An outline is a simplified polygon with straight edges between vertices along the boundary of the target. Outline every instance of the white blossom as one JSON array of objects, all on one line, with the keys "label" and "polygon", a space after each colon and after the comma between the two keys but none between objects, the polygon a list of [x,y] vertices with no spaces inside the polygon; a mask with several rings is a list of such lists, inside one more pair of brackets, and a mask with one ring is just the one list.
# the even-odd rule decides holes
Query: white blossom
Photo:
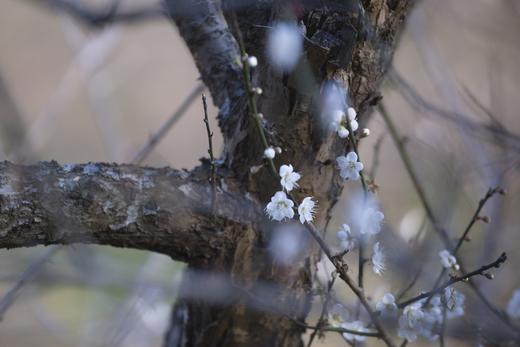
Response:
[{"label": "white blossom", "polygon": [[264,150],[264,157],[268,159],[273,159],[275,157],[276,153],[274,149],[275,148],[269,147]]},{"label": "white blossom", "polygon": [[446,309],[447,307],[446,316],[449,320],[450,319],[462,316],[464,315],[464,306],[465,296],[461,292],[457,291],[451,287],[445,288],[444,294],[446,302]]},{"label": "white blossom", "polygon": [[447,250],[443,250],[439,252],[440,259],[441,257],[441,262],[442,266],[448,269],[459,270],[459,266],[455,257]]},{"label": "white blossom", "polygon": [[290,165],[282,165],[279,170],[280,180],[280,182],[283,188],[287,191],[292,191],[294,187],[298,187],[297,181],[301,178],[301,175],[293,170],[293,166],[289,164]]},{"label": "white blossom", "polygon": [[336,158],[337,165],[340,171],[340,176],[345,179],[357,180],[361,177],[359,173],[364,167],[362,163],[358,161],[358,155],[354,152],[350,152],[345,156],[340,156]]},{"label": "white blossom", "polygon": [[386,267],[385,262],[385,256],[383,252],[379,242],[376,242],[373,247],[373,253],[371,261],[372,263],[372,268],[375,274],[382,275]]},{"label": "white blossom", "polygon": [[435,328],[441,324],[443,315],[443,310],[441,306],[441,298],[437,295],[432,297],[428,304],[426,304],[427,298],[409,305],[403,310],[403,313],[399,319],[399,324],[398,335],[412,342],[416,340],[417,336],[422,336],[428,340],[431,341],[438,339],[438,334],[435,333]]},{"label": "white blossom", "polygon": [[356,113],[354,109],[348,107],[347,116],[344,111],[340,110],[336,110],[332,111],[331,118],[332,119],[331,124],[331,129],[338,133],[339,138],[347,138],[349,134],[347,123],[347,118],[350,125],[351,131],[355,131],[360,127],[356,119]]},{"label": "white blossom", "polygon": [[294,217],[294,212],[293,208],[294,204],[291,200],[287,198],[286,193],[282,191],[277,191],[271,199],[271,202],[268,203],[265,209],[270,218],[277,221],[281,221],[286,218],[290,219]]},{"label": "white blossom", "polygon": [[415,341],[422,328],[421,325],[425,315],[422,309],[422,303],[416,302],[405,307],[402,314],[399,318],[398,322],[399,326],[398,331],[398,336],[404,338],[410,342]]},{"label": "white blossom", "polygon": [[343,224],[341,228],[337,233],[337,237],[340,243],[340,246],[343,251],[351,251],[355,246],[355,240],[351,232],[349,225],[345,224]]},{"label": "white blossom", "polygon": [[513,318],[518,319],[520,318],[520,289],[516,289],[508,303],[506,311],[509,316]]},{"label": "white blossom", "polygon": [[316,203],[313,201],[312,197],[306,197],[298,207],[299,221],[303,224],[306,222],[312,222],[314,217],[315,207]]},{"label": "white blossom", "polygon": [[267,41],[267,54],[273,66],[283,71],[289,71],[293,69],[299,60],[303,50],[303,36],[299,27],[293,23],[281,22],[276,24],[269,31]]},{"label": "white blossom", "polygon": [[382,221],[384,220],[384,214],[380,211],[372,207],[367,207],[361,212],[360,223],[360,234],[374,235],[380,232],[381,228]]},{"label": "white blossom", "polygon": [[[361,321],[358,320],[350,322],[346,322],[341,325],[342,328],[351,330],[359,332],[369,332],[367,331],[369,330],[364,327],[364,323]],[[361,342],[365,340],[366,338],[365,336],[361,335],[346,333],[347,332],[343,333],[343,337],[347,340],[351,342],[358,341],[356,342]]]},{"label": "white blossom", "polygon": [[340,303],[336,303],[329,309],[328,314],[328,321],[331,326],[338,327],[342,324],[347,321],[349,317],[349,313],[347,309],[341,304]]},{"label": "white blossom", "polygon": [[397,312],[397,306],[396,304],[394,295],[390,293],[385,293],[381,299],[376,305],[376,309],[384,314],[393,314]]},{"label": "white blossom", "polygon": [[254,56],[249,56],[247,59],[247,63],[250,67],[254,68],[257,67],[258,63],[258,61],[256,57]]}]

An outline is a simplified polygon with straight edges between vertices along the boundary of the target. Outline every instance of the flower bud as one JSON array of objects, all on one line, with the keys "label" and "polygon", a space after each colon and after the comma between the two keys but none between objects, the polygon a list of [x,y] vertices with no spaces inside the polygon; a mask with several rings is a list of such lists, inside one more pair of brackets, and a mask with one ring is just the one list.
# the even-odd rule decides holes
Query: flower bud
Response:
[{"label": "flower bud", "polygon": [[271,147],[270,147],[264,150],[264,157],[268,159],[272,159],[274,158],[276,153],[274,149]]}]

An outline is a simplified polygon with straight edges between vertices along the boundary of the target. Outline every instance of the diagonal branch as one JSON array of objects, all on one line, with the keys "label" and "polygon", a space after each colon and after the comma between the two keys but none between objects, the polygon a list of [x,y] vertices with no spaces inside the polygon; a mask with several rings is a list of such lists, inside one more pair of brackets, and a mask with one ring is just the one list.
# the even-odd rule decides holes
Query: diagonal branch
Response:
[{"label": "diagonal branch", "polygon": [[219,124],[222,130],[225,140],[237,141],[235,131],[240,128],[240,121],[242,117],[241,110],[233,109],[245,94],[241,78],[241,70],[239,64],[239,49],[220,10],[213,1],[205,0],[195,2],[190,0],[166,0],[165,2],[168,13],[177,26],[180,34],[191,52],[202,79],[209,90],[215,104],[219,109]]},{"label": "diagonal branch", "polygon": [[478,269],[461,276],[453,277],[446,282],[440,286],[435,288],[431,291],[420,294],[415,297],[400,303],[398,305],[399,308],[403,308],[415,302],[423,299],[430,298],[436,294],[438,294],[448,287],[458,282],[470,280],[469,279],[474,276],[488,276],[487,271],[493,268],[499,268],[507,259],[506,253],[502,253],[495,261],[489,264],[483,266]]},{"label": "diagonal branch", "polygon": [[44,162],[30,166],[19,166],[4,161],[0,166],[0,248],[12,248],[54,244],[89,243],[148,250],[167,254],[178,260],[202,263],[224,255],[233,245],[231,234],[224,232],[231,227],[255,221],[251,216],[258,209],[252,200],[243,198],[239,192],[233,193],[234,184],[230,179],[226,183],[226,191],[217,190],[219,204],[213,216],[209,200],[212,188],[208,182],[209,169],[203,166],[191,172],[164,168],[160,169],[142,168],[130,165],[103,164],[59,165],[55,162]]},{"label": "diagonal branch", "polygon": [[113,1],[107,9],[97,9],[86,6],[77,1],[67,0],[29,0],[37,4],[44,5],[62,11],[72,16],[86,24],[95,27],[99,27],[117,22],[122,23],[132,23],[161,18],[165,18],[166,14],[159,1],[152,5],[146,5],[129,9],[121,10],[118,9],[120,1],[118,0]]}]

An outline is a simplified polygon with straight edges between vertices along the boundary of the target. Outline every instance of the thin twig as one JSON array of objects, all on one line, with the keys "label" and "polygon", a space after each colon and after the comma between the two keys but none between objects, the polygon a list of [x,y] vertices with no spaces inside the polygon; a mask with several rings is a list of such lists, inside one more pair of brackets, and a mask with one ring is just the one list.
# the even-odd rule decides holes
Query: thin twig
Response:
[{"label": "thin twig", "polygon": [[0,321],[2,320],[7,310],[9,309],[16,299],[19,293],[22,288],[46,263],[61,247],[53,247],[48,250],[40,257],[34,260],[24,271],[14,286],[9,289],[0,300]]},{"label": "thin twig", "polygon": [[482,132],[483,129],[494,135],[498,135],[503,138],[507,138],[516,149],[520,149],[520,135],[503,128],[498,127],[494,124],[481,123],[470,120],[470,117],[464,114],[443,109],[428,101],[418,94],[410,84],[393,68],[388,74],[393,84],[397,86],[397,89],[403,97],[414,109],[425,110],[438,116],[453,122],[461,123],[466,128],[474,132]]},{"label": "thin twig", "polygon": [[[305,223],[307,229],[318,243],[325,254],[335,266],[340,278],[346,283],[358,298],[368,313],[372,322],[378,331],[381,338],[389,347],[395,346],[380,321],[378,316],[373,312],[371,307],[362,290],[351,278],[347,273],[347,267],[341,260],[333,256],[329,247],[321,237],[319,232],[312,223]],[[250,68],[247,62],[243,62],[243,73],[244,81],[248,95],[249,109],[255,122],[257,130],[260,136],[264,149],[269,147],[258,113],[255,96],[250,80]],[[247,57],[241,33],[235,13],[231,13],[231,20],[243,59]],[[278,178],[278,174],[276,168],[272,159],[267,158],[269,165],[274,176]],[[362,181],[366,193],[366,186],[363,178]]]},{"label": "thin twig", "polygon": [[[447,249],[452,249],[451,242],[445,230],[441,228],[427,200],[421,185],[418,180],[407,152],[402,143],[395,127],[384,105],[380,102],[378,106],[379,110],[385,121],[392,137],[397,147],[400,156],[411,178],[418,195],[425,210],[428,218],[434,229],[441,237]],[[497,308],[490,302],[473,281],[469,278],[468,282],[470,287],[484,304],[489,309],[501,320],[509,327],[516,332],[518,329],[501,310]],[[464,273],[465,268],[460,259],[459,258],[458,262],[461,269]]]},{"label": "thin twig", "polygon": [[[365,260],[364,257],[364,247],[363,240],[360,240],[358,248],[358,286],[363,289],[364,269]],[[347,120],[346,125],[349,132],[349,141],[353,149],[356,154],[359,162],[362,159],[360,158],[356,140],[349,120]],[[365,198],[366,198],[367,194],[367,188],[363,172],[359,172],[362,186]]]},{"label": "thin twig", "polygon": [[329,247],[321,237],[318,231],[312,223],[306,223],[305,225],[313,238],[318,242],[324,253],[334,266],[340,277],[354,293],[358,298],[362,306],[364,307],[376,329],[379,333],[382,340],[390,347],[394,347],[395,346],[379,319],[378,315],[373,311],[369,302],[364,294],[363,289],[358,286],[352,278],[348,275],[347,270],[348,268],[339,257],[334,257]]},{"label": "thin twig", "polygon": [[198,83],[192,90],[188,96],[184,100],[178,108],[174,113],[157,131],[154,135],[150,137],[146,144],[141,148],[137,154],[133,159],[132,162],[136,164],[141,164],[144,160],[167,133],[175,124],[188,109],[193,102],[200,94],[205,88],[203,83]]},{"label": "thin twig", "polygon": [[375,178],[377,170],[379,166],[381,150],[383,141],[385,137],[385,135],[383,132],[378,138],[374,146],[373,153],[373,159],[372,163],[371,168],[368,175],[374,183],[375,179]]},{"label": "thin twig", "polygon": [[466,228],[458,240],[456,245],[452,252],[454,256],[463,244],[463,242],[467,240],[468,234],[473,226],[480,218],[480,213],[482,209],[485,205],[488,200],[494,195],[498,193],[504,191],[499,187],[494,188],[490,188],[486,193],[484,197],[479,202],[478,206]]},{"label": "thin twig", "polygon": [[422,268],[419,268],[413,278],[411,282],[404,288],[401,291],[396,297],[396,301],[398,301],[403,298],[406,294],[415,284],[420,276],[422,272]]},{"label": "thin twig", "polygon": [[330,326],[323,326],[321,327],[309,325],[302,321],[294,317],[270,302],[265,301],[253,293],[242,287],[235,284],[233,284],[233,287],[241,292],[250,300],[254,301],[258,304],[263,307],[267,310],[275,312],[289,319],[299,326],[307,329],[314,330],[318,329],[318,330],[326,332],[331,332],[346,333],[354,335],[365,336],[370,337],[381,338],[380,333],[373,331],[359,331],[340,327]]},{"label": "thin twig", "polygon": [[204,94],[202,94],[202,98],[204,113],[204,118],[203,120],[205,124],[207,133],[208,141],[208,153],[210,157],[210,179],[212,186],[212,208],[214,209],[216,205],[216,186],[215,165],[215,161],[213,151],[213,144],[212,142],[213,132],[211,131],[208,117],[207,104],[206,98]]},{"label": "thin twig", "polygon": [[445,343],[444,338],[445,338],[446,322],[446,315],[447,311],[446,304],[446,300],[444,299],[442,300],[444,305],[442,309],[442,318],[440,326],[439,339],[439,346],[441,347],[445,347]]},{"label": "thin twig", "polygon": [[408,174],[412,182],[427,215],[435,230],[442,239],[445,244],[449,246],[450,242],[448,235],[445,230],[438,226],[438,222],[434,214],[433,210],[428,201],[425,193],[420,183],[417,175],[411,163],[410,158],[402,140],[399,135],[397,130],[383,102],[379,102],[378,107],[379,112],[383,118],[386,125],[394,142]]},{"label": "thin twig", "polygon": [[[247,62],[247,54],[241,32],[236,15],[233,11],[230,15],[230,19],[241,54],[243,78],[245,86],[245,90],[247,94],[248,104],[250,114],[254,121],[256,129],[260,137],[261,142],[265,151],[265,149],[269,148],[269,144],[267,140],[259,113],[256,101],[256,94],[251,83],[251,70],[249,65]],[[266,158],[269,164],[270,169],[275,177],[278,178],[278,173],[272,158]]]},{"label": "thin twig", "polygon": [[[480,200],[477,208],[469,222],[464,231],[459,238],[456,245],[452,251],[452,255],[456,255],[465,240],[468,240],[468,235],[474,224],[478,221],[480,217],[479,215],[481,211],[489,199],[495,194],[503,191],[501,188],[498,187],[494,188],[489,188],[484,197]],[[433,288],[437,287],[446,273],[446,269],[443,267],[435,282],[434,283]],[[464,268],[460,265],[459,265],[462,269]]]},{"label": "thin twig", "polygon": [[310,337],[308,342],[307,347],[311,347],[314,340],[317,334],[324,325],[325,317],[327,313],[327,308],[329,303],[332,296],[332,290],[336,277],[336,276],[335,272],[332,276],[331,280],[329,281],[325,298],[322,303],[322,308],[316,327]]},{"label": "thin twig", "polygon": [[40,1],[31,0],[33,3],[46,5],[46,6],[60,10],[93,27],[100,27],[117,22],[129,23],[161,18],[166,18],[166,12],[160,2],[150,5],[143,6],[136,8],[119,11],[119,1],[115,1],[105,10],[99,10],[88,7],[76,1],[64,0],[38,0]]},{"label": "thin twig", "polygon": [[469,280],[471,277],[480,275],[481,276],[486,276],[486,271],[492,268],[499,268],[507,259],[506,253],[504,252],[493,262],[489,264],[483,266],[478,269],[464,275],[463,276],[453,277],[446,282],[442,285],[430,291],[420,294],[415,297],[405,301],[397,304],[398,308],[403,308],[417,301],[424,299],[430,298],[435,295],[441,292],[446,288],[458,282],[465,281]]}]

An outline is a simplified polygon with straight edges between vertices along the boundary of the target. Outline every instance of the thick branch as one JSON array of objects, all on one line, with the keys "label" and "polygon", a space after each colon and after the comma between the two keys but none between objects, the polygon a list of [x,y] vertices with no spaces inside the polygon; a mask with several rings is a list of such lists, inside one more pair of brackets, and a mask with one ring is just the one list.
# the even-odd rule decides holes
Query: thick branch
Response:
[{"label": "thick branch", "polygon": [[[128,165],[102,164],[68,165],[61,166],[54,162],[44,162],[31,166],[18,166],[4,161],[0,166],[0,248],[11,248],[54,244],[87,243],[142,249],[168,254],[175,259],[191,262],[204,262],[226,254],[225,250],[232,247],[233,236],[225,230],[250,219],[254,204],[229,191],[217,190],[217,207],[213,216],[210,204],[211,187],[208,183],[208,170],[204,166],[193,172],[181,171],[165,168],[160,169],[144,168]],[[226,189],[233,187],[232,182],[227,182]]]},{"label": "thick branch", "polygon": [[214,2],[207,0],[198,1],[184,0],[166,0],[166,6],[169,14],[175,22],[183,39],[190,50],[199,71],[202,79],[209,90],[215,104],[219,109],[219,121],[225,140],[232,140],[236,134],[235,130],[239,129],[240,110],[236,108],[240,99],[245,107],[244,90],[241,78],[241,70],[239,64],[239,51],[238,46],[232,35],[224,18]]}]

